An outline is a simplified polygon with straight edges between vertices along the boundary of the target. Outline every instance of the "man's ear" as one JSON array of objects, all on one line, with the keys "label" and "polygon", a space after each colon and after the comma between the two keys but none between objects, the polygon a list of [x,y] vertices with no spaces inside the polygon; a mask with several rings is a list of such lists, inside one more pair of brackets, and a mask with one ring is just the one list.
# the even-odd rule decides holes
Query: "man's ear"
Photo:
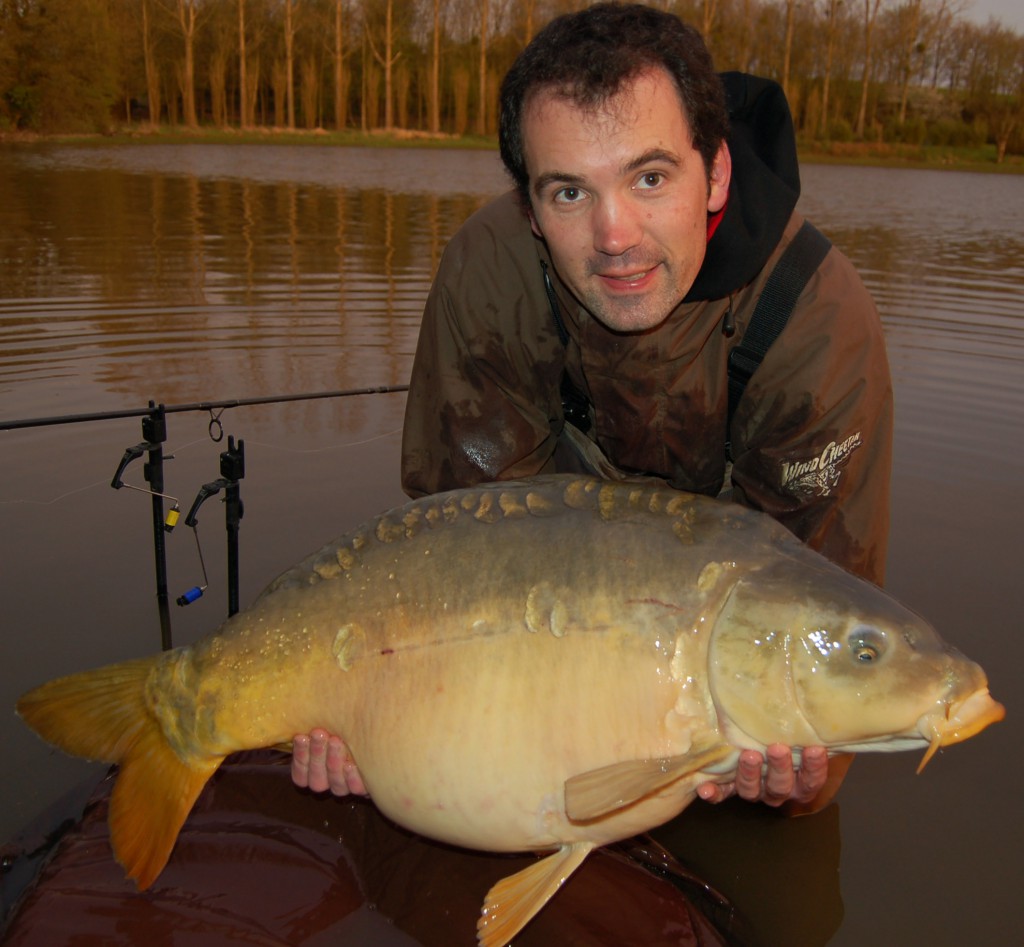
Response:
[{"label": "man's ear", "polygon": [[540,228],[535,215],[532,209],[532,205],[527,204],[526,212],[534,235],[541,239],[545,238]]},{"label": "man's ear", "polygon": [[723,140],[713,160],[709,175],[708,213],[716,213],[724,207],[727,200],[732,167],[731,162],[731,154],[725,141]]}]

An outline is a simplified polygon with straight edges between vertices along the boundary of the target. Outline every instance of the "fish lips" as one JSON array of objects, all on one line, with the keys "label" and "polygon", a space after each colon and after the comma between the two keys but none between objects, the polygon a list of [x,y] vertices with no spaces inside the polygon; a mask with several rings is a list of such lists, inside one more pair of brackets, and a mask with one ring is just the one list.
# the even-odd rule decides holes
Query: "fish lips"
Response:
[{"label": "fish lips", "polygon": [[1005,707],[991,696],[986,686],[945,706],[945,714],[928,714],[921,718],[919,729],[923,736],[931,736],[929,746],[917,770],[921,772],[939,748],[959,743],[979,733],[991,724],[1002,721],[1005,716]]}]

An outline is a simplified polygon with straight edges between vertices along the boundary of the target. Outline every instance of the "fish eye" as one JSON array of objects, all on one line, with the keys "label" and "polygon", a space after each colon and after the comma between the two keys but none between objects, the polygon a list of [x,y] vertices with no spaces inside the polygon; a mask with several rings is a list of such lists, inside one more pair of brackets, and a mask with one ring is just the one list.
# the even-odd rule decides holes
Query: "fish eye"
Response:
[{"label": "fish eye", "polygon": [[885,650],[885,642],[884,635],[876,629],[862,626],[851,631],[848,643],[849,651],[853,659],[860,664],[872,664],[881,658]]},{"label": "fish eye", "polygon": [[871,663],[877,659],[879,654],[876,648],[864,642],[858,642],[853,647],[853,656],[861,663]]}]

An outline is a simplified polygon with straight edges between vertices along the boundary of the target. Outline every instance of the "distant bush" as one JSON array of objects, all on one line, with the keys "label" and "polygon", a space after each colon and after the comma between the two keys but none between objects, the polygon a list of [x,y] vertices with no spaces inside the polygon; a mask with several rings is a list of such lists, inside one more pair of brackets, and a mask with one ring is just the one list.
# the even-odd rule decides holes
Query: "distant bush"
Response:
[{"label": "distant bush", "polygon": [[853,141],[854,137],[852,125],[846,119],[838,119],[831,122],[828,127],[827,138],[832,141],[841,142],[849,142]]},{"label": "distant bush", "polygon": [[15,85],[8,89],[4,94],[5,105],[13,127],[17,129],[30,130],[36,130],[38,124],[39,98],[37,90],[31,86]]},{"label": "distant bush", "polygon": [[927,125],[923,117],[917,116],[909,118],[901,124],[894,118],[889,120],[884,127],[883,137],[886,142],[910,144],[918,146],[926,142],[927,130]]},{"label": "distant bush", "polygon": [[965,122],[951,119],[943,119],[933,123],[929,126],[925,142],[930,145],[945,147],[977,147],[985,143],[986,131],[982,123],[974,122],[969,124]]}]

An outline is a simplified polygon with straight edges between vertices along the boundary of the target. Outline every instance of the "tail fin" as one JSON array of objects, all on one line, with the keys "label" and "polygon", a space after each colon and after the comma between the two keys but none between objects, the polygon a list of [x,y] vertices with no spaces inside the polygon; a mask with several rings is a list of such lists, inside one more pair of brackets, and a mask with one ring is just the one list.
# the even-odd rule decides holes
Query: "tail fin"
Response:
[{"label": "tail fin", "polygon": [[112,794],[109,818],[111,842],[116,857],[141,890],[149,887],[165,866],[181,828],[200,791],[221,762],[223,757],[183,760],[168,743],[158,721],[145,705],[145,681],[162,656],[157,655],[53,680],[29,692],[18,701],[17,712],[40,736],[69,754],[119,765],[119,774]]}]

